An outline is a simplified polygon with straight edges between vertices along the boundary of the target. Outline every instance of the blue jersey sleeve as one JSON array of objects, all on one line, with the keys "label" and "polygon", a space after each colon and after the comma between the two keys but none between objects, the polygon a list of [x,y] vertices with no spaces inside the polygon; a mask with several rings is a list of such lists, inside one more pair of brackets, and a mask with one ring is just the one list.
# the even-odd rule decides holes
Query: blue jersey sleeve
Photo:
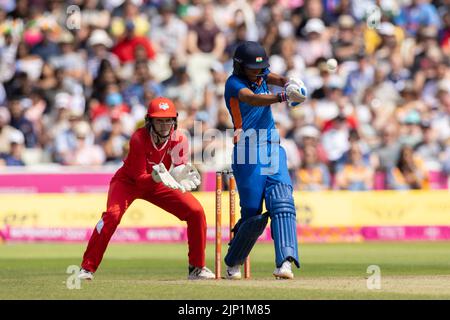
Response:
[{"label": "blue jersey sleeve", "polygon": [[233,76],[227,80],[225,87],[225,91],[229,97],[238,97],[239,91],[244,88],[248,88],[245,82],[237,77]]}]

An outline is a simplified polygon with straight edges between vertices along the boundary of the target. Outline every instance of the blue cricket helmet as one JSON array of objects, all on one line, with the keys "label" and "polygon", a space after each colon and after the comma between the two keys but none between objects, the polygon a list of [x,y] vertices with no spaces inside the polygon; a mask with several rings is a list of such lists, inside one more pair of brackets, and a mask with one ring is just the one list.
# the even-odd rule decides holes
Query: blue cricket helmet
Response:
[{"label": "blue cricket helmet", "polygon": [[268,57],[264,48],[264,47],[257,42],[251,41],[245,41],[236,48],[233,58],[233,66],[234,70],[233,73],[240,76],[244,75],[243,68],[256,69],[264,69],[269,67]]}]

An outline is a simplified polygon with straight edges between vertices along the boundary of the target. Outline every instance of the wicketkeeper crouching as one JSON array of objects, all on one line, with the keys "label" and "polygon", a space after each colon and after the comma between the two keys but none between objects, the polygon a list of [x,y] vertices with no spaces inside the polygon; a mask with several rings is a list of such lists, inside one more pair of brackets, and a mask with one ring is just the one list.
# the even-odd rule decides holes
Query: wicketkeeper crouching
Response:
[{"label": "wicketkeeper crouching", "polygon": [[206,229],[206,221],[204,210],[198,200],[189,192],[201,185],[201,178],[194,166],[189,163],[188,144],[187,138],[177,131],[177,112],[174,104],[170,99],[159,97],[150,102],[145,120],[145,127],[139,129],[131,136],[129,152],[122,167],[118,170],[111,180],[108,194],[106,210],[94,229],[83,257],[79,278],[89,280],[93,279],[93,274],[100,264],[107,246],[123,215],[135,199],[143,199],[169,212],[187,223],[189,269],[188,279],[214,279],[215,275],[205,265]]}]

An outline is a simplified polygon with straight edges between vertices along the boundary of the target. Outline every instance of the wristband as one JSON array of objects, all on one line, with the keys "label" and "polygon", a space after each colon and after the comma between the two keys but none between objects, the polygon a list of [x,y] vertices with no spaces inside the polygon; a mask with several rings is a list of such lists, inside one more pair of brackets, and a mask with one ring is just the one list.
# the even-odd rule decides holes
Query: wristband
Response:
[{"label": "wristband", "polygon": [[278,101],[279,103],[287,101],[287,97],[286,92],[282,91],[284,92],[279,92],[277,95]]}]

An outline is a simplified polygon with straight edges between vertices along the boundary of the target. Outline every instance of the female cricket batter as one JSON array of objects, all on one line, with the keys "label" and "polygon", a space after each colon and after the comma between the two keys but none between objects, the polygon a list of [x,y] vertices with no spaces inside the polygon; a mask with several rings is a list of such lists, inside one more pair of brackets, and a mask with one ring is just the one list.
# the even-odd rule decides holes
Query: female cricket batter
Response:
[{"label": "female cricket batter", "polygon": [[[230,244],[225,260],[227,267],[227,279],[241,279],[240,268],[257,240],[264,230],[270,215],[272,237],[274,241],[276,266],[273,275],[277,278],[291,279],[294,277],[291,266],[292,261],[299,268],[296,225],[296,212],[292,192],[292,185],[288,170],[285,150],[279,145],[279,138],[272,115],[270,104],[288,101],[290,108],[304,101],[306,97],[306,88],[301,80],[289,79],[270,72],[268,58],[263,47],[256,42],[247,41],[237,47],[233,59],[233,74],[227,79],[224,98],[233,121],[235,131],[232,168],[240,198],[241,217],[234,230],[234,237]],[[268,84],[284,87],[283,91],[277,94],[269,93]],[[262,205],[264,198],[268,213],[262,214]]]},{"label": "female cricket batter", "polygon": [[[170,99],[159,97],[150,102],[145,120],[145,127],[139,129],[131,136],[129,152],[122,166],[111,179],[108,195],[106,210],[94,229],[83,257],[79,278],[89,280],[93,279],[93,273],[97,270],[108,244],[122,217],[125,212],[135,199],[143,199],[160,207],[182,220],[187,222],[189,269],[188,279],[213,279],[214,275],[205,265],[206,227],[206,220],[203,208],[196,198],[191,194],[185,192],[196,188],[200,183],[200,176],[197,171],[188,161],[188,143],[186,137],[177,132],[177,113],[174,104]],[[173,170],[166,171],[172,166]]]}]

